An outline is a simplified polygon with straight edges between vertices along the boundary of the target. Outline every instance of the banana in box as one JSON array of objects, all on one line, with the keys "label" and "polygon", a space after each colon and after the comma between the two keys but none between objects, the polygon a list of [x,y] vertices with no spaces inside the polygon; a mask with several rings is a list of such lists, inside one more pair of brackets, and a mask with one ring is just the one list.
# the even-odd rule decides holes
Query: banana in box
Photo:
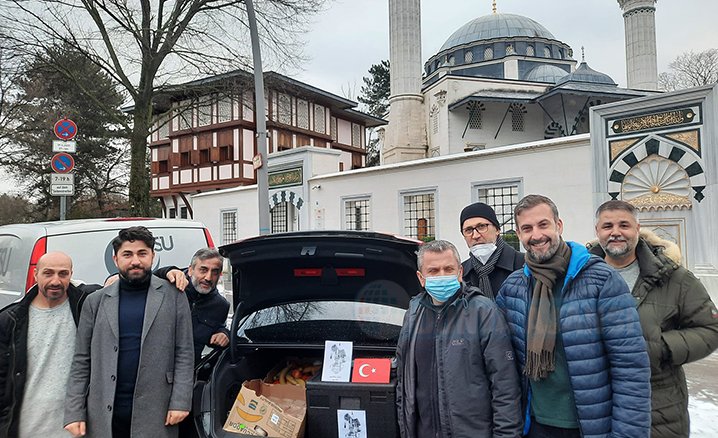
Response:
[{"label": "banana in box", "polygon": [[304,387],[298,385],[265,383],[261,378],[244,382],[234,403],[224,427],[225,431],[232,432],[243,435],[282,438],[302,438],[304,434],[304,427],[306,412],[306,392]]}]

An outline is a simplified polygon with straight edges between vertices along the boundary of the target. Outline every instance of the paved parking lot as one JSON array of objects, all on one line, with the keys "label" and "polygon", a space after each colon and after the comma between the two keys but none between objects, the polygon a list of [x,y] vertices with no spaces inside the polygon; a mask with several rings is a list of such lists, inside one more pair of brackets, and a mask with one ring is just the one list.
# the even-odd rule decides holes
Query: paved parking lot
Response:
[{"label": "paved parking lot", "polygon": [[718,418],[718,352],[714,352],[712,355],[700,361],[685,366],[688,383],[690,397],[689,406],[689,410],[691,418],[691,438],[712,438],[716,436],[716,421]]}]

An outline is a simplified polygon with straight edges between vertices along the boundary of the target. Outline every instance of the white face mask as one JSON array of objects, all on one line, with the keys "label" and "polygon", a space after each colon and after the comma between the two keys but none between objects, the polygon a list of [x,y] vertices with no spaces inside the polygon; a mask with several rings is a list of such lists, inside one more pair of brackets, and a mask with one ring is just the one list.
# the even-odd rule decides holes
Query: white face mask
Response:
[{"label": "white face mask", "polygon": [[494,243],[487,243],[483,244],[478,244],[471,247],[470,250],[471,254],[479,260],[484,264],[486,263],[497,247]]}]

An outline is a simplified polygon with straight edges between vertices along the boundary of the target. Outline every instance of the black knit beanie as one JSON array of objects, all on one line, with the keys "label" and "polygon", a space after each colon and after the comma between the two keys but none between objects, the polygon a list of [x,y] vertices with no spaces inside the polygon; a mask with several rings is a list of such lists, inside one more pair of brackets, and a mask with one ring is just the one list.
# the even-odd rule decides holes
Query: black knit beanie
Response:
[{"label": "black knit beanie", "polygon": [[460,227],[464,228],[463,227],[464,222],[468,219],[476,217],[480,217],[485,219],[489,221],[498,228],[500,228],[495,212],[490,206],[484,203],[478,202],[469,205],[463,209],[460,215]]}]

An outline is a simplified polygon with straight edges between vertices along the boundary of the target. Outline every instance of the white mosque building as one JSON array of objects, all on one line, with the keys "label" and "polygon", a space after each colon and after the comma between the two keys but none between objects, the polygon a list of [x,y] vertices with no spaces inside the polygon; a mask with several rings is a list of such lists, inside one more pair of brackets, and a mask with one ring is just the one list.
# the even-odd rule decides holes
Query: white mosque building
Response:
[{"label": "white mosque building", "polygon": [[[718,299],[718,199],[718,86],[671,93],[658,93],[654,14],[656,0],[619,0],[626,29],[627,88],[618,87],[612,78],[590,67],[584,58],[538,22],[525,16],[496,12],[475,18],[451,33],[437,53],[421,58],[420,0],[389,0],[390,28],[391,96],[381,166],[336,172],[341,153],[330,148],[303,146],[269,154],[269,172],[282,184],[269,184],[273,230],[376,230],[427,240],[440,237],[465,247],[459,228],[459,211],[470,202],[483,201],[494,207],[505,234],[515,229],[511,212],[517,201],[528,193],[541,193],[555,200],[564,221],[564,236],[569,240],[588,241],[594,237],[593,212],[600,203],[611,198],[632,201],[640,210],[642,225],[677,243],[684,254],[683,263],[709,283],[714,299]],[[219,243],[258,234],[256,186],[244,186],[191,196],[196,218],[206,223]]]}]

